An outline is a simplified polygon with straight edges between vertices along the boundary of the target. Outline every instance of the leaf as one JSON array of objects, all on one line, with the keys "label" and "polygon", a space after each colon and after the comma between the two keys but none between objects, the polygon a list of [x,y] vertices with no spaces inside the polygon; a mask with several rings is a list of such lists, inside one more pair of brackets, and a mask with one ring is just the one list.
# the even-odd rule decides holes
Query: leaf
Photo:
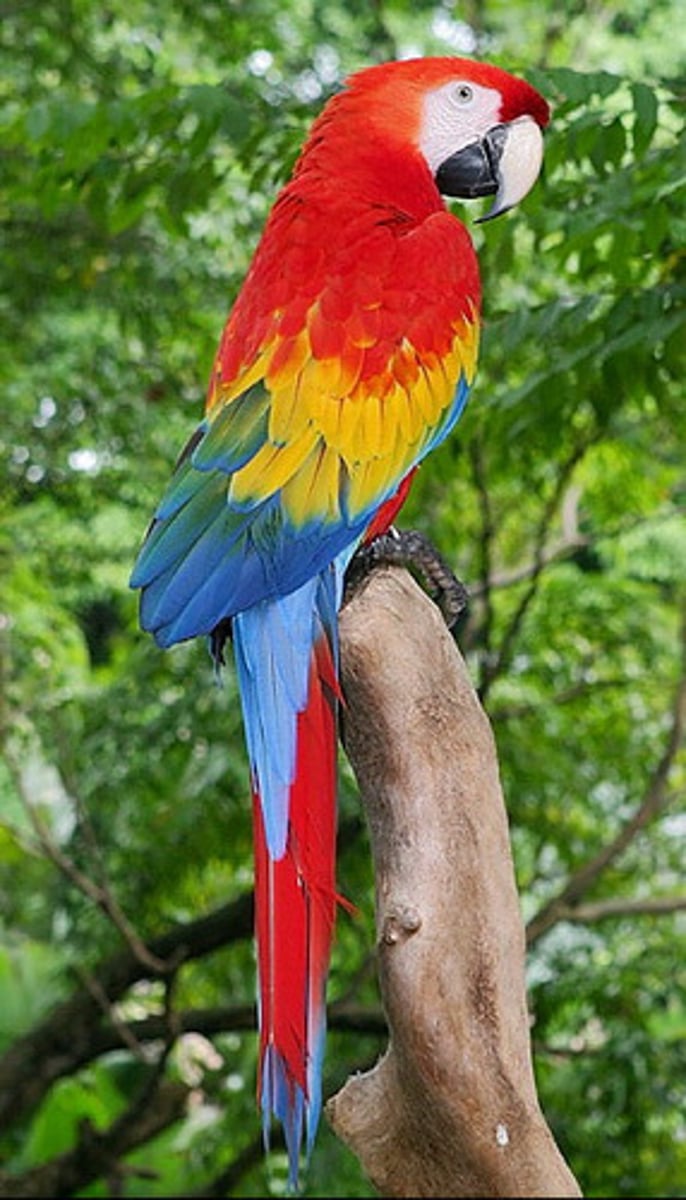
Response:
[{"label": "leaf", "polygon": [[654,90],[644,82],[633,82],[631,88],[635,115],[633,129],[633,139],[634,153],[637,158],[643,158],[652,140],[657,127],[659,109],[658,100]]},{"label": "leaf", "polygon": [[113,1082],[111,1072],[97,1064],[75,1078],[59,1080],[31,1123],[26,1140],[21,1149],[15,1168],[26,1170],[70,1149],[86,1121],[96,1129],[103,1129],[112,1123],[123,1107],[123,1098]]}]

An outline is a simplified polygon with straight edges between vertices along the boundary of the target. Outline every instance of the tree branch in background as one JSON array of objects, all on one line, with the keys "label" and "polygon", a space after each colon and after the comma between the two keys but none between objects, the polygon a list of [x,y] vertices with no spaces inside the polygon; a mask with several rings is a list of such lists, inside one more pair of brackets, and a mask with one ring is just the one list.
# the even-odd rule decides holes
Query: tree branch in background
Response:
[{"label": "tree branch in background", "polygon": [[[230,1162],[227,1167],[201,1189],[192,1193],[193,1200],[216,1197],[221,1199],[233,1195],[245,1174],[262,1161],[264,1157],[264,1140],[261,1133],[249,1142]],[[270,1144],[273,1149],[282,1148],[284,1144],[281,1130],[279,1126],[272,1131]]]},{"label": "tree branch in background", "polygon": [[[168,1019],[162,1015],[156,1014],[127,1022],[110,1020],[95,1031],[84,1057],[70,1064],[70,1074],[102,1055],[126,1047],[141,1058],[141,1047],[164,1038],[168,1031]],[[210,1039],[220,1033],[256,1031],[257,1026],[256,1006],[252,1004],[234,1004],[214,1007],[176,1010],[174,1014],[174,1023],[177,1037],[192,1031]],[[327,1008],[327,1028],[337,1032],[380,1036],[388,1031],[383,1011],[376,1007],[334,1003]]]},{"label": "tree branch in background", "polygon": [[153,1068],[150,1079],[128,1109],[109,1127],[102,1131],[96,1129],[88,1122],[83,1122],[77,1144],[73,1149],[18,1176],[0,1173],[0,1197],[15,1200],[22,1198],[50,1198],[71,1196],[95,1180],[117,1171],[121,1157],[149,1141],[184,1116],[190,1089],[186,1084],[161,1078],[162,1062],[159,1068]]},{"label": "tree branch in background", "polygon": [[39,852],[43,853],[71,883],[100,909],[109,919],[146,970],[151,970],[157,975],[174,968],[174,964],[168,964],[150,957],[150,952],[123,911],[105,879],[100,883],[95,882],[75,864],[56,842],[31,797],[27,795],[22,773],[14,764],[10,755],[6,755],[6,761],[12,770],[14,784],[33,828]]},{"label": "tree branch in background", "polygon": [[[45,1019],[14,1043],[0,1060],[0,1128],[9,1127],[39,1103],[56,1080],[70,1073],[94,1057],[93,1047],[100,1036],[103,1017],[103,996],[111,1006],[138,980],[157,976],[143,965],[139,956],[128,947],[99,964],[91,974],[99,982],[95,995],[92,988],[81,986],[66,1000],[54,1008]],[[236,940],[250,938],[253,932],[253,899],[251,891],[198,920],[177,926],[149,942],[150,961],[185,963],[210,953]]]},{"label": "tree branch in background", "polygon": [[385,569],[372,573],[341,613],[342,682],[345,695],[344,740],[361,789],[370,825],[375,868],[379,971],[391,1036],[388,1051],[372,1071],[351,1078],[325,1109],[335,1131],[354,1151],[377,1188],[384,1196],[579,1196],[579,1190],[540,1112],[532,1070],[524,978],[524,940],[492,732],[454,643],[435,608],[405,572]]},{"label": "tree branch in background", "polygon": [[681,627],[682,674],[675,691],[669,732],[663,753],[649,781],[643,798],[633,816],[626,822],[617,835],[592,858],[573,873],[561,889],[538,912],[527,925],[527,942],[531,945],[561,919],[570,919],[570,912],[582,897],[596,882],[608,865],[618,858],[631,844],[642,829],[663,810],[670,797],[667,789],[670,773],[686,731],[686,613],[684,613]]},{"label": "tree branch in background", "polygon": [[[488,577],[470,585],[469,594],[472,599],[480,599],[486,590],[499,590],[524,582],[547,567],[562,560],[592,545],[592,539],[580,531],[578,525],[578,505],[581,495],[580,489],[573,484],[566,489],[560,508],[562,523],[562,537],[546,544],[539,557],[508,569],[493,570]],[[686,509],[682,506],[675,506],[664,516],[651,514],[649,518],[641,517],[626,519],[607,529],[606,537],[613,538],[649,524],[656,526],[673,518],[675,514],[682,515]]]},{"label": "tree branch in background", "polygon": [[0,1175],[0,1197],[32,1197],[50,1199],[57,1196],[70,1196],[101,1177],[115,1181],[126,1172],[119,1159],[137,1147],[149,1141],[184,1115],[191,1089],[188,1085],[164,1079],[166,1063],[176,1039],[171,999],[174,981],[167,976],[165,981],[164,1042],[156,1061],[147,1072],[141,1086],[125,1111],[104,1130],[98,1130],[88,1121],[82,1121],[76,1145],[69,1151],[53,1158],[19,1175]]},{"label": "tree branch in background", "polygon": [[686,894],[678,894],[641,898],[622,898],[585,903],[561,908],[558,919],[580,923],[590,923],[618,917],[655,916],[669,915],[678,911],[686,911]]},{"label": "tree branch in background", "polygon": [[498,704],[489,707],[489,717],[493,724],[526,717],[537,712],[544,705],[549,706],[554,705],[559,706],[567,704],[589,695],[594,695],[603,690],[626,689],[629,684],[626,675],[602,679],[583,679],[556,693],[542,697],[535,702],[525,702],[502,705]]},{"label": "tree branch in background", "polygon": [[497,653],[489,656],[483,661],[479,686],[479,696],[484,702],[494,681],[505,671],[511,660],[516,640],[530,606],[537,593],[542,572],[548,562],[560,555],[558,546],[552,556],[548,546],[550,529],[558,509],[562,506],[565,532],[564,545],[570,545],[571,516],[575,511],[579,493],[573,492],[574,506],[565,504],[565,497],[571,475],[593,441],[593,437],[587,437],[574,448],[565,461],[561,463],[554,488],[546,503],[542,504],[540,517],[534,537],[533,561],[528,571],[528,583],[503,633]]},{"label": "tree branch in background", "polygon": [[478,496],[481,521],[481,530],[478,542],[480,561],[478,571],[479,584],[476,589],[469,587],[470,598],[478,595],[481,601],[482,613],[478,628],[474,633],[480,644],[483,659],[488,662],[491,652],[493,623],[494,615],[492,597],[493,575],[493,543],[495,535],[495,528],[483,460],[483,447],[481,439],[473,439],[470,445],[470,457],[473,477]]}]

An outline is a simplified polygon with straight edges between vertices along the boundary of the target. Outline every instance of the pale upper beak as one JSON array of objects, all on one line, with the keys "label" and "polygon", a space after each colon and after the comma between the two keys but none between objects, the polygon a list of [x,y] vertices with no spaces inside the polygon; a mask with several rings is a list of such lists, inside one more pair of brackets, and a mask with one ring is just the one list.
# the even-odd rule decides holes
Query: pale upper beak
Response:
[{"label": "pale upper beak", "polygon": [[436,171],[436,184],[444,195],[463,199],[495,195],[493,206],[479,221],[486,221],[504,213],[522,200],[531,189],[540,172],[543,154],[543,135],[535,119],[525,115],[507,123],[496,125],[480,139],[471,143],[447,159]]}]

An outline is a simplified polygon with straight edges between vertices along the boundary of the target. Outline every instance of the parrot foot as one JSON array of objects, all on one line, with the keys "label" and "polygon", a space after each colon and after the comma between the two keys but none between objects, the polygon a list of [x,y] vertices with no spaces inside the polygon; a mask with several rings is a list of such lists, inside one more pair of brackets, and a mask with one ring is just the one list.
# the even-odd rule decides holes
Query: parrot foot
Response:
[{"label": "parrot foot", "polygon": [[226,661],[224,651],[227,641],[232,640],[232,624],[230,618],[225,618],[218,623],[211,632],[209,636],[209,646],[210,652],[214,665],[216,678],[220,678],[221,668],[226,665]]},{"label": "parrot foot", "polygon": [[428,539],[417,530],[399,531],[392,527],[389,531],[377,537],[367,545],[362,545],[353,556],[346,575],[346,596],[350,595],[369,572],[379,565],[396,565],[414,569],[419,575],[427,590],[440,609],[448,628],[452,629],[468,605],[468,592],[466,586],[456,577],[448,564]]}]

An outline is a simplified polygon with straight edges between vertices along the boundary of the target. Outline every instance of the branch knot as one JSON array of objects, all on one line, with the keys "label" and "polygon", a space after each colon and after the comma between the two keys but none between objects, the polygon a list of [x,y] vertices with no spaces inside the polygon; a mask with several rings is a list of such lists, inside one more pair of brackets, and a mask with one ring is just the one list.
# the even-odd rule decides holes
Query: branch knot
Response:
[{"label": "branch knot", "polygon": [[387,945],[392,945],[413,935],[421,928],[422,920],[420,913],[416,908],[410,905],[400,905],[391,907],[384,918],[381,941]]}]

